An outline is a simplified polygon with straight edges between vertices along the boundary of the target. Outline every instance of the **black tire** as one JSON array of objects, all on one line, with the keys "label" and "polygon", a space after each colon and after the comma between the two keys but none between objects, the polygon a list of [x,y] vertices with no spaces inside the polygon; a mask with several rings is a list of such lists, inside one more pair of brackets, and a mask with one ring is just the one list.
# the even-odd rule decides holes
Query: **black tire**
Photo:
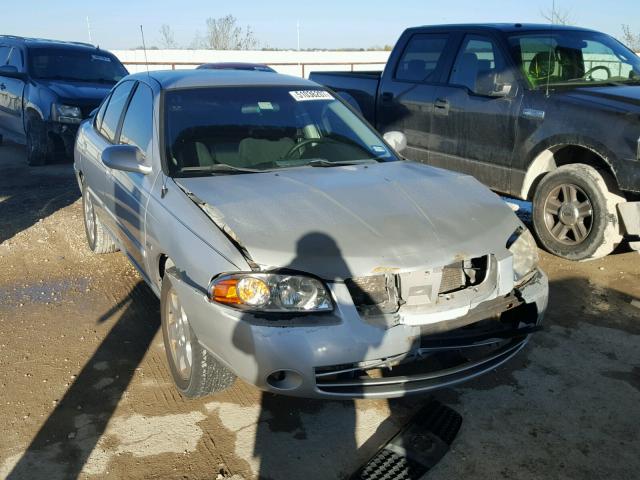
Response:
[{"label": "black tire", "polygon": [[572,164],[560,167],[545,176],[536,188],[533,199],[533,221],[535,232],[541,245],[549,252],[566,259],[577,261],[589,260],[607,256],[621,242],[622,236],[617,213],[617,204],[625,201],[617,189],[614,179],[607,173],[585,164]]},{"label": "black tire", "polygon": [[95,253],[100,254],[112,253],[118,251],[118,247],[110,235],[106,230],[96,213],[93,205],[93,201],[86,186],[83,181],[82,186],[82,200],[84,224],[86,236],[89,248]]},{"label": "black tire", "polygon": [[27,164],[31,166],[41,166],[51,162],[54,155],[54,147],[53,142],[46,132],[43,122],[38,119],[32,118],[27,122],[26,131],[26,152]]},{"label": "black tire", "polygon": [[[194,398],[207,396],[224,390],[232,385],[236,379],[236,375],[219,362],[204,348],[200,344],[188,321],[185,313],[181,308],[177,294],[173,286],[169,275],[165,274],[162,282],[161,297],[161,320],[163,337],[169,368],[177,388],[185,397]],[[176,304],[171,301],[173,295],[178,301],[178,316],[184,315],[183,328],[182,343],[190,345],[191,359],[190,368],[186,369],[184,366],[186,362],[180,362],[182,366],[178,366],[177,354],[172,353],[171,338],[175,339],[177,335],[170,335],[169,330],[176,322],[172,321],[170,316]]]}]

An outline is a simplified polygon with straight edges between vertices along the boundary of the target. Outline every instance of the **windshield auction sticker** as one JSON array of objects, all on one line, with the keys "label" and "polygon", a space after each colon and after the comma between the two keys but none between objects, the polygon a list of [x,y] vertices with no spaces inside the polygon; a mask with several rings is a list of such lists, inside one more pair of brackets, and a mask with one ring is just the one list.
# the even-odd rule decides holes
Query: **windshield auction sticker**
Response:
[{"label": "windshield auction sticker", "polygon": [[298,102],[307,101],[321,101],[334,100],[334,98],[329,92],[322,90],[305,90],[301,91],[289,91],[290,95]]}]

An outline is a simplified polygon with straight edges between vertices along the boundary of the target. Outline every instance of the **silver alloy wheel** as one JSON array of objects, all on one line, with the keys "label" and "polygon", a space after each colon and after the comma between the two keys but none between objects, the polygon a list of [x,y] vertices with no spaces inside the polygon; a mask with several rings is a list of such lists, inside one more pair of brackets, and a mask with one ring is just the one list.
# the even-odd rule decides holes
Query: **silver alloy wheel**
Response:
[{"label": "silver alloy wheel", "polygon": [[589,198],[581,188],[573,184],[562,184],[551,190],[544,203],[544,213],[545,225],[553,237],[560,242],[567,245],[576,245],[584,241],[589,235],[593,222],[593,207]]},{"label": "silver alloy wheel", "polygon": [[95,231],[96,227],[95,222],[95,215],[92,201],[90,193],[89,194],[88,189],[85,194],[84,203],[84,213],[87,232],[92,248],[95,243]]},{"label": "silver alloy wheel", "polygon": [[187,316],[173,287],[169,293],[169,300],[166,304],[167,333],[170,352],[176,370],[183,380],[188,380],[191,375],[193,357],[192,350],[190,329]]}]

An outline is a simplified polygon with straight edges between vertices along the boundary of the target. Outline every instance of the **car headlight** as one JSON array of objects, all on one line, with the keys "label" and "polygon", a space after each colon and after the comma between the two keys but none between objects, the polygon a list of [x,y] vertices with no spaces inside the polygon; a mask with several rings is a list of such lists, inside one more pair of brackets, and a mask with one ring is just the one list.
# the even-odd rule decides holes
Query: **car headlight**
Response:
[{"label": "car headlight", "polygon": [[261,273],[238,273],[221,276],[213,279],[209,286],[209,297],[210,301],[245,310],[264,312],[325,312],[333,310],[333,303],[326,287],[320,280],[312,277],[300,275]]},{"label": "car headlight", "polygon": [[513,259],[514,283],[519,284],[537,267],[539,260],[537,245],[533,236],[528,229],[521,227],[511,236],[507,244],[508,249],[512,253]]},{"label": "car headlight", "polygon": [[82,120],[82,113],[80,107],[61,104],[53,104],[52,108],[53,120],[58,122],[65,123],[79,124]]}]

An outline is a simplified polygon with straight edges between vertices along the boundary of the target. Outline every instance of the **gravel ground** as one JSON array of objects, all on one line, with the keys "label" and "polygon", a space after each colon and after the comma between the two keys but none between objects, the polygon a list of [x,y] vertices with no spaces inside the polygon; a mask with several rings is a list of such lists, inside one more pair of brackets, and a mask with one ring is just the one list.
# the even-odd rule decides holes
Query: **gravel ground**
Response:
[{"label": "gravel ground", "polygon": [[[322,479],[345,478],[401,428],[427,399],[421,396],[398,401],[319,402],[266,395],[240,381],[222,395],[194,401],[184,399],[174,390],[165,362],[159,326],[159,302],[120,253],[95,257],[86,248],[79,195],[69,163],[35,168],[25,167],[23,148],[10,145],[0,147],[0,455],[0,478],[24,479],[93,478],[219,478]],[[638,253],[622,251],[608,258],[588,263],[569,263],[542,253],[542,263],[551,280],[551,299],[544,331],[536,334],[526,349],[508,365],[462,387],[438,392],[435,397],[463,414],[463,426],[452,450],[426,477],[433,479],[470,478],[557,479],[633,479],[640,468],[640,351],[637,347],[640,330],[640,309],[631,303],[640,297],[640,265]]]}]

